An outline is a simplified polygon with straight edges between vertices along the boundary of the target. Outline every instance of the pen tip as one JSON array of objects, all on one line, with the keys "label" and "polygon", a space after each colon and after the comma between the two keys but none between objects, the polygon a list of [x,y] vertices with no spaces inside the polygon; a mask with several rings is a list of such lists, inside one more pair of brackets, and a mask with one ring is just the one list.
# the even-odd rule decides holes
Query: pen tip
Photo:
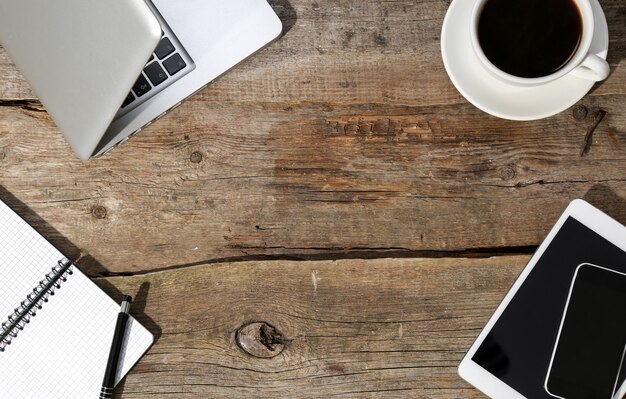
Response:
[{"label": "pen tip", "polygon": [[130,302],[128,303],[132,302],[132,297],[128,295],[126,295],[123,297],[123,301],[121,302]]}]

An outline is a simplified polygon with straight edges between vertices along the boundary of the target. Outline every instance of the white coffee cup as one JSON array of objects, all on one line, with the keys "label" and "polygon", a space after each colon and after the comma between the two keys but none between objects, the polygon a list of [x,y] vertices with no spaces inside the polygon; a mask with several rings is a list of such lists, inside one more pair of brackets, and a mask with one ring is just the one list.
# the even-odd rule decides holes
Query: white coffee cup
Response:
[{"label": "white coffee cup", "polygon": [[474,52],[484,67],[493,75],[503,81],[518,86],[538,86],[557,79],[569,74],[592,81],[600,81],[606,79],[611,71],[607,61],[589,51],[593,38],[594,28],[594,17],[592,7],[588,0],[574,0],[580,12],[582,19],[582,37],[576,52],[567,64],[555,72],[545,76],[529,78],[514,76],[496,67],[486,56],[481,47],[478,36],[478,24],[484,5],[488,0],[476,0],[471,14],[470,33],[471,42]]}]

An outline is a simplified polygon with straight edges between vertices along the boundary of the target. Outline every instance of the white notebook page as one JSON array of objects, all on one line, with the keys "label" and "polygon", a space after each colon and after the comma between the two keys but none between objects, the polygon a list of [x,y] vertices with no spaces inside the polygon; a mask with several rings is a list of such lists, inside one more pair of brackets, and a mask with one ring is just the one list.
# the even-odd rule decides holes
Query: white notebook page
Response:
[{"label": "white notebook page", "polygon": [[[109,351],[120,306],[101,290],[73,265],[72,272],[49,299],[25,327],[0,354],[0,392],[2,397],[21,398],[81,398],[98,397],[107,362]],[[0,323],[6,321],[9,315],[57,263],[64,256],[5,205],[0,200]],[[117,382],[123,377],[153,343],[153,336],[134,319],[130,317],[127,331],[126,342],[118,372]]]}]

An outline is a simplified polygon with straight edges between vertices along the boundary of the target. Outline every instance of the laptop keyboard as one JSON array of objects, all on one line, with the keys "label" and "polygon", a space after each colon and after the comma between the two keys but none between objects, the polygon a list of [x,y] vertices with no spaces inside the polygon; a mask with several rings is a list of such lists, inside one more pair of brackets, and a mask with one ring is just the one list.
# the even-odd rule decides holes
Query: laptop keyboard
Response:
[{"label": "laptop keyboard", "polygon": [[122,112],[135,107],[130,107],[130,105],[139,105],[140,100],[149,93],[156,89],[160,89],[169,83],[173,83],[173,79],[180,77],[188,66],[187,63],[180,53],[185,50],[180,51],[170,38],[164,35],[155,49],[147,64],[126,98],[121,107]]}]

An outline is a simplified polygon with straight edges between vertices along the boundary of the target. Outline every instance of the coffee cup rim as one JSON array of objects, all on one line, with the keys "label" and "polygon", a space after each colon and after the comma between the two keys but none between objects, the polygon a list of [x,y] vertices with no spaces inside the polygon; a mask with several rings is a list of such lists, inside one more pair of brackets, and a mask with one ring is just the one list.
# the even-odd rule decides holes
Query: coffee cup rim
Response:
[{"label": "coffee cup rim", "polygon": [[471,15],[470,28],[470,40],[475,54],[490,73],[504,81],[523,86],[532,86],[544,84],[557,79],[569,73],[585,60],[587,56],[593,38],[594,24],[593,10],[589,0],[573,0],[578,7],[581,14],[583,27],[582,38],[574,56],[570,59],[568,63],[554,73],[540,77],[530,78],[521,77],[510,74],[502,70],[493,64],[487,57],[482,49],[478,36],[478,26],[482,10],[485,4],[488,0],[475,0]]}]

